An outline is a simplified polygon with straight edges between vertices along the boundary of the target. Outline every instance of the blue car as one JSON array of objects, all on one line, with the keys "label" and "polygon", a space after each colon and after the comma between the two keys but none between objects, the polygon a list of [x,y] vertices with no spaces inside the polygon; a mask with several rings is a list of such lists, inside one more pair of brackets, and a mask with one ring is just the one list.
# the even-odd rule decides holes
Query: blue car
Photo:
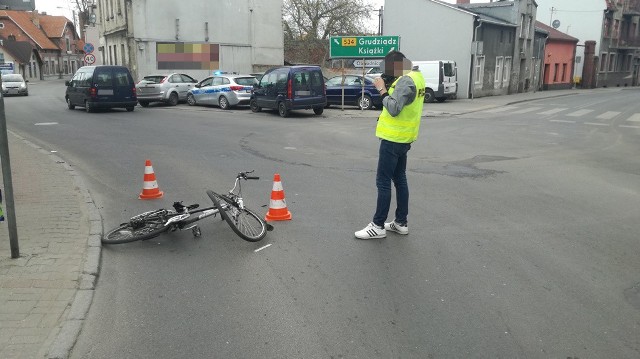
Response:
[{"label": "blue car", "polygon": [[363,76],[353,75],[339,76],[341,75],[330,78],[326,82],[327,105],[342,105],[342,90],[344,86],[344,105],[350,105],[357,106],[362,109],[382,108],[382,99],[374,84],[373,79],[364,76],[364,93],[362,84]]}]

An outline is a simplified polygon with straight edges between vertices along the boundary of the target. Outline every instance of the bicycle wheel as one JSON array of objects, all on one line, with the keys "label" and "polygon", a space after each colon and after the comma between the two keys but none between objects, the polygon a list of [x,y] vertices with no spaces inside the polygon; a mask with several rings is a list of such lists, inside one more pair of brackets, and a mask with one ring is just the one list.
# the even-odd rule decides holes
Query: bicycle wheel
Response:
[{"label": "bicycle wheel", "polygon": [[220,213],[222,217],[229,225],[234,232],[241,238],[250,242],[255,242],[259,241],[265,237],[267,230],[266,222],[259,216],[252,211],[246,208],[240,209],[237,203],[228,196],[218,194],[212,191],[207,191],[207,193]]},{"label": "bicycle wheel", "polygon": [[166,220],[177,213],[172,210],[161,209],[159,210],[146,212],[138,215],[131,218],[129,222],[123,224],[109,231],[106,235],[102,237],[101,242],[105,244],[118,244],[131,242],[139,240],[146,240],[155,237],[168,230],[171,226],[165,226]]}]

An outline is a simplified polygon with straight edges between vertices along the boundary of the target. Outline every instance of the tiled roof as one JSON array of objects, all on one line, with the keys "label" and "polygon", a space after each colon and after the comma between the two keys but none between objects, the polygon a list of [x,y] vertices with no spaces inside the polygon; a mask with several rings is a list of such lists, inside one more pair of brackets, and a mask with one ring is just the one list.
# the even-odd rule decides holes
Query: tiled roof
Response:
[{"label": "tiled roof", "polygon": [[39,19],[40,25],[42,29],[49,38],[59,38],[63,37],[65,29],[67,25],[70,21],[66,17],[62,16],[58,16],[40,15]]},{"label": "tiled roof", "polygon": [[[33,41],[43,50],[60,50],[60,48],[50,40],[44,32],[33,23],[32,19],[33,13],[24,11],[0,10],[0,19],[7,18],[13,22]],[[0,36],[7,37],[10,35],[6,29],[0,29]],[[46,15],[39,15],[41,18]]]},{"label": "tiled roof", "polygon": [[3,43],[2,47],[7,51],[12,54],[16,61],[22,64],[29,63],[31,58],[31,55],[34,49],[31,43],[24,41],[11,41],[6,39],[2,39]]},{"label": "tiled roof", "polygon": [[559,31],[539,21],[536,21],[535,26],[535,27],[543,30],[549,33],[549,34],[548,38],[554,40],[566,41],[571,42],[579,42],[579,39],[578,39],[567,34]]}]

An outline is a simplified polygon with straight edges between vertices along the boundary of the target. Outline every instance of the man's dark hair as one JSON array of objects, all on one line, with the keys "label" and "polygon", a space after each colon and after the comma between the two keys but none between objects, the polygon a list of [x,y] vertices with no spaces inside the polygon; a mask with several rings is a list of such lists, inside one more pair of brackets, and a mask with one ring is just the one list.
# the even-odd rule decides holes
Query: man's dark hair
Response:
[{"label": "man's dark hair", "polygon": [[401,61],[407,57],[402,53],[402,52],[394,50],[393,50],[386,54],[384,59],[385,63],[391,63],[395,61]]}]

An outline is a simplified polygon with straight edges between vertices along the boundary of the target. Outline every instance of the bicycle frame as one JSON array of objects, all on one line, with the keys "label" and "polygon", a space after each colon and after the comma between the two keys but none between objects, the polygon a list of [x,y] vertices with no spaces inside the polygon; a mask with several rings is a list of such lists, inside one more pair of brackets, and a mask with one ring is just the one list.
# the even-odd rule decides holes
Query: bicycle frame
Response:
[{"label": "bicycle frame", "polygon": [[[175,224],[179,230],[181,230],[193,228],[191,227],[185,228],[190,224],[211,216],[214,216],[220,212],[214,206],[190,211],[185,206],[185,211],[168,219],[164,226]],[[239,209],[244,210],[244,204],[242,196],[241,184],[240,179],[259,179],[259,177],[251,177],[246,175],[254,171],[242,172],[237,175],[233,188],[228,191],[229,196],[238,204]],[[226,209],[227,204],[222,204],[223,208]],[[197,216],[192,216],[198,213],[203,213]]]}]

